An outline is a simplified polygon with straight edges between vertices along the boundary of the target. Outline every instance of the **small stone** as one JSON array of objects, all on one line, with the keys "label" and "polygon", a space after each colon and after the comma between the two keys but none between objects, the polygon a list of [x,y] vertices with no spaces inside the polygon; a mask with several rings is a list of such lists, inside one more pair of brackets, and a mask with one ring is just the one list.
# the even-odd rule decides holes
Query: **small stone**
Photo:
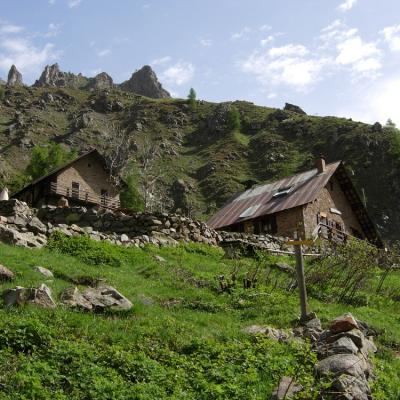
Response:
[{"label": "small stone", "polygon": [[157,262],[161,263],[165,263],[166,261],[164,258],[158,255],[155,255],[154,258]]},{"label": "small stone", "polygon": [[124,243],[124,242],[128,242],[129,241],[129,237],[125,234],[122,234],[120,237],[120,241]]},{"label": "small stone", "polygon": [[15,276],[13,272],[6,267],[2,265],[0,265],[0,281],[9,281],[13,280]]},{"label": "small stone", "polygon": [[339,333],[349,331],[353,329],[359,329],[359,327],[354,317],[349,313],[347,313],[337,318],[331,322],[330,327],[330,331],[333,333]]},{"label": "small stone", "polygon": [[34,269],[38,272],[42,274],[44,276],[48,278],[54,278],[54,276],[52,272],[48,269],[44,267],[40,266],[35,266]]}]

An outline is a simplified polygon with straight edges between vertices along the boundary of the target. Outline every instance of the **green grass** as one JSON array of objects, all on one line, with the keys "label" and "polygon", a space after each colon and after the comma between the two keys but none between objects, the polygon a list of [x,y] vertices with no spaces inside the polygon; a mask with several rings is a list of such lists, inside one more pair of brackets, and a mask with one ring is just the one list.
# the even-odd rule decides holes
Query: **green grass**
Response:
[{"label": "green grass", "polygon": [[[150,246],[143,249],[125,248],[83,239],[66,239],[60,237],[52,243],[52,249],[30,250],[0,244],[0,263],[6,265],[18,275],[14,282],[1,284],[1,288],[20,286],[36,286],[44,282],[51,288],[56,300],[63,289],[72,285],[71,281],[82,277],[103,278],[131,300],[135,306],[130,312],[98,314],[70,310],[60,306],[55,310],[42,310],[33,306],[20,308],[0,309],[0,393],[0,399],[233,399],[267,399],[282,375],[293,375],[306,387],[306,398],[312,399],[311,388],[315,386],[313,371],[315,356],[306,345],[278,343],[264,338],[251,338],[241,332],[242,328],[254,324],[265,324],[279,328],[289,328],[296,325],[299,312],[297,294],[260,283],[256,289],[244,290],[239,283],[232,293],[219,293],[217,275],[229,276],[234,268],[240,282],[245,273],[254,269],[254,259],[243,259],[239,261],[225,259],[221,249],[194,244],[160,249]],[[383,333],[378,337],[379,351],[376,357],[377,379],[374,388],[376,399],[394,398],[399,395],[397,384],[400,374],[400,361],[394,358],[392,350],[400,345],[399,303],[382,296],[375,296],[369,306],[360,307],[324,302],[310,297],[310,308],[316,312],[324,323],[348,310]],[[55,279],[47,280],[32,269],[36,265],[47,267],[55,273]],[[386,283],[385,290],[396,287],[400,281],[399,275],[393,275]],[[293,264],[293,259],[268,256],[267,263],[282,260]],[[155,254],[164,257],[167,261],[161,264],[154,259]],[[277,274],[277,278],[284,282],[286,276]]]}]

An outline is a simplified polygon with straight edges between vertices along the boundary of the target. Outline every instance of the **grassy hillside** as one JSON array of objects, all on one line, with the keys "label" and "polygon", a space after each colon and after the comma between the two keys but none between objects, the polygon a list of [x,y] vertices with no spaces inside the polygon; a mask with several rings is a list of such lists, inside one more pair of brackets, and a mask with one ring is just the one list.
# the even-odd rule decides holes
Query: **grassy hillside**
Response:
[{"label": "grassy hillside", "polygon": [[[312,167],[314,158],[322,152],[329,161],[345,160],[359,191],[363,191],[371,214],[386,238],[397,239],[400,214],[397,205],[400,194],[400,133],[393,127],[383,127],[379,124],[369,125],[342,118],[309,116],[294,112],[262,107],[244,101],[217,104],[199,101],[193,108],[183,100],[175,99],[155,100],[116,90],[105,92],[87,91],[68,88],[8,88],[0,104],[0,183],[11,182],[17,171],[26,167],[32,147],[52,140],[78,150],[86,150],[93,146],[106,153],[122,140],[127,151],[124,165],[133,160],[142,172],[142,184],[158,176],[153,193],[158,205],[162,205],[166,210],[179,210],[205,220],[235,192],[244,189],[249,182],[272,180]],[[229,114],[234,106],[240,111],[241,128],[232,131],[229,126]],[[142,171],[143,161],[151,155],[147,174]]]},{"label": "grassy hillside", "polygon": [[[135,304],[130,312],[98,314],[76,311],[59,306],[54,311],[31,307],[0,309],[0,399],[183,399],[266,399],[283,375],[293,376],[306,387],[302,398],[314,399],[319,386],[314,381],[313,365],[316,359],[308,344],[295,342],[287,344],[261,337],[250,337],[241,330],[252,324],[264,324],[279,328],[291,328],[296,326],[299,311],[297,293],[284,290],[288,283],[288,275],[268,269],[277,260],[293,264],[291,257],[266,256],[263,260],[257,288],[243,289],[240,283],[245,274],[260,266],[255,259],[227,260],[221,249],[198,245],[182,245],[178,247],[160,249],[150,246],[143,249],[120,247],[88,240],[57,237],[47,249],[33,250],[0,245],[0,263],[6,265],[18,275],[14,282],[0,284],[1,289],[18,286],[36,286],[44,282],[51,288],[56,299],[62,290],[77,281],[102,278],[115,287]],[[400,276],[393,274],[385,283],[384,291],[379,296],[365,290],[361,295],[368,299],[363,306],[331,302],[320,291],[310,298],[310,308],[318,314],[324,324],[348,310],[379,332],[378,341],[379,351],[374,359],[377,379],[373,386],[375,399],[399,399],[400,361],[393,350],[400,349],[399,291]],[[234,270],[238,284],[229,292],[220,293],[217,276],[229,277]],[[55,278],[48,281],[32,268],[36,265],[47,267],[54,272]],[[375,285],[381,276],[377,270],[370,283]],[[156,261],[154,255],[161,255],[166,262]]]}]

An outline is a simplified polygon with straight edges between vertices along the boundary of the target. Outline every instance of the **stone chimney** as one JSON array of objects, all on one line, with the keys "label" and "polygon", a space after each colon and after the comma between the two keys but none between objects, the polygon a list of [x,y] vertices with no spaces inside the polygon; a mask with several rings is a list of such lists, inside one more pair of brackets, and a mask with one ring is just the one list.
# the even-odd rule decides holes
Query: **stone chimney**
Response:
[{"label": "stone chimney", "polygon": [[316,167],[318,171],[319,174],[323,173],[327,170],[326,169],[325,157],[321,154],[319,158],[317,158],[316,163]]}]

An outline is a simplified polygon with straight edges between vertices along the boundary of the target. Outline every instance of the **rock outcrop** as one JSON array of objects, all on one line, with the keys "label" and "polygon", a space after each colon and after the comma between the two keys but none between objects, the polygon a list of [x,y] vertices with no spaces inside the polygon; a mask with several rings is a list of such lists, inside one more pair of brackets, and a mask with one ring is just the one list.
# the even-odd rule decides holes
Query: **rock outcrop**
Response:
[{"label": "rock outcrop", "polygon": [[102,72],[92,78],[89,78],[89,82],[87,86],[87,89],[100,90],[110,89],[110,88],[114,87],[113,79],[106,72]]},{"label": "rock outcrop", "polygon": [[305,113],[299,106],[293,104],[287,103],[285,103],[284,111],[288,111],[303,115],[306,115],[306,111]]},{"label": "rock outcrop", "polygon": [[12,65],[10,69],[8,74],[7,85],[12,86],[16,86],[23,85],[22,75],[17,69],[15,65]]},{"label": "rock outcrop", "polygon": [[60,70],[59,65],[56,63],[52,65],[46,65],[45,68],[40,77],[33,85],[35,87],[64,87],[83,88],[87,85],[89,80],[81,74],[76,75],[72,73],[68,72],[64,72]]},{"label": "rock outcrop", "polygon": [[66,85],[66,82],[64,73],[60,71],[59,67],[57,63],[51,65],[46,65],[45,68],[40,77],[34,84],[35,87],[48,86],[62,87]]},{"label": "rock outcrop", "polygon": [[144,96],[152,98],[171,98],[169,92],[164,89],[158,79],[155,73],[150,66],[146,65],[139,70],[133,73],[130,79],[120,84],[120,88],[123,90],[135,93]]}]

